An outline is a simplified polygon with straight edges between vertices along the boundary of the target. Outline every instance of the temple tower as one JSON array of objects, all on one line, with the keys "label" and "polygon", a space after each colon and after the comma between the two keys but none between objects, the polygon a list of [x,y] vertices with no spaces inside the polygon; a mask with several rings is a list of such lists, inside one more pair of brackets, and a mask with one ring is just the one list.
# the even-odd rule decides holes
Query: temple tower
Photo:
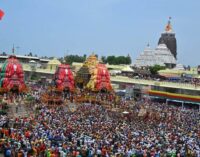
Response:
[{"label": "temple tower", "polygon": [[159,37],[158,45],[164,42],[164,45],[165,43],[167,47],[171,52],[175,58],[176,60],[177,58],[177,45],[176,41],[175,34],[173,31],[171,24],[171,18],[170,16],[167,24],[165,28],[165,31],[162,33],[160,39]]}]

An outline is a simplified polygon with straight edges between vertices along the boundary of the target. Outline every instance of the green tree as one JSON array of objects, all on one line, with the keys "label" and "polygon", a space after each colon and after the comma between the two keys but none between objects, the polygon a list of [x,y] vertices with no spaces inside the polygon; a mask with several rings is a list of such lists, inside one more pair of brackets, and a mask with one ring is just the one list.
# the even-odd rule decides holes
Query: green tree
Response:
[{"label": "green tree", "polygon": [[[125,65],[130,64],[131,64],[131,59],[129,55],[128,56],[124,57],[126,56],[117,56],[119,57],[112,56],[108,56],[106,60],[106,64],[107,63],[115,65],[122,64],[127,64]],[[105,60],[104,56],[101,57],[103,57],[102,59],[103,63]]]},{"label": "green tree", "polygon": [[126,60],[126,64],[131,64],[132,62],[131,57],[128,55],[127,54]]},{"label": "green tree", "polygon": [[87,56],[85,53],[83,56],[86,61]]},{"label": "green tree", "polygon": [[3,52],[2,54],[3,56],[7,56],[6,52]]},{"label": "green tree", "polygon": [[31,52],[27,55],[29,56],[33,56],[32,52]]},{"label": "green tree", "polygon": [[53,57],[49,57],[50,58],[47,58],[51,60],[55,58]]},{"label": "green tree", "polygon": [[160,70],[164,70],[166,67],[158,65],[153,65],[155,66],[151,66],[149,69],[152,75],[154,75],[158,74],[159,69]]},{"label": "green tree", "polygon": [[62,64],[64,62],[64,58],[62,57],[58,58],[58,59]]},{"label": "green tree", "polygon": [[107,63],[112,64],[114,64],[115,66],[116,62],[116,57],[114,56],[108,56],[107,59]]},{"label": "green tree", "polygon": [[107,62],[107,58],[104,56],[102,56],[101,59],[104,64],[108,63]]},{"label": "green tree", "polygon": [[66,63],[71,65],[73,62],[77,62],[81,63],[85,61],[86,57],[84,56],[72,55],[68,55],[64,57],[64,59]]}]

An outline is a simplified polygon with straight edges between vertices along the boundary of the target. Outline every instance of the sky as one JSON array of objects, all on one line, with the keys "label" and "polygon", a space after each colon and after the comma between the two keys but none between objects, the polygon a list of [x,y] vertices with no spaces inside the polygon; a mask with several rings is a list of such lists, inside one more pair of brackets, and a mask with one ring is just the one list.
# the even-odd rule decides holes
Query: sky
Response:
[{"label": "sky", "polygon": [[133,63],[149,42],[151,49],[157,46],[158,40],[166,25],[169,17],[173,17],[171,21],[173,29],[176,34],[177,43],[178,63],[195,66],[200,64],[200,7],[200,0],[114,0],[0,0],[0,9],[5,12],[5,16],[0,22],[0,52],[11,53],[14,43],[16,54],[27,54],[30,52],[39,56],[46,56],[63,57],[64,55],[75,54],[79,55],[95,53],[99,56],[120,55],[130,55]]}]

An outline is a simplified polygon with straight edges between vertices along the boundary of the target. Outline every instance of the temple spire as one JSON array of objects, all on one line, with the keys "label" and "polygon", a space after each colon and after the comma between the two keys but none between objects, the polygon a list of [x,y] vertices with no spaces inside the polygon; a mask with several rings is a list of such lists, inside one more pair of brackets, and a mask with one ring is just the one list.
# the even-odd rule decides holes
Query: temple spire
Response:
[{"label": "temple spire", "polygon": [[167,24],[165,28],[166,33],[167,32],[171,32],[172,30],[171,22],[171,18],[170,16]]}]

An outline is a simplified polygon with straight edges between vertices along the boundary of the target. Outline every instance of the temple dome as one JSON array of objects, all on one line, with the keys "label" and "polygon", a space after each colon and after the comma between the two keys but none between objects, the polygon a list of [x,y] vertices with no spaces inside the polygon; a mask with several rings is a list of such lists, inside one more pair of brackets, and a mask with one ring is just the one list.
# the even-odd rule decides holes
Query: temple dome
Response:
[{"label": "temple dome", "polygon": [[139,67],[148,66],[153,66],[154,64],[154,58],[155,60],[154,55],[153,51],[155,51],[148,46],[150,45],[147,45],[147,46],[141,54],[136,60],[136,61],[135,65]]},{"label": "temple dome", "polygon": [[170,51],[165,44],[159,44],[155,50],[154,52],[156,60],[156,62],[157,60],[159,64],[164,64],[162,65],[168,64],[172,64],[176,65],[176,60],[173,55]]},{"label": "temple dome", "polygon": [[159,44],[154,50],[149,48],[145,48],[143,52],[141,54],[136,60],[135,64],[138,68],[139,67],[153,66],[157,64],[162,66],[166,66],[173,67],[175,64],[176,66],[176,60],[173,55],[170,51],[165,44],[161,43],[163,44]]}]

